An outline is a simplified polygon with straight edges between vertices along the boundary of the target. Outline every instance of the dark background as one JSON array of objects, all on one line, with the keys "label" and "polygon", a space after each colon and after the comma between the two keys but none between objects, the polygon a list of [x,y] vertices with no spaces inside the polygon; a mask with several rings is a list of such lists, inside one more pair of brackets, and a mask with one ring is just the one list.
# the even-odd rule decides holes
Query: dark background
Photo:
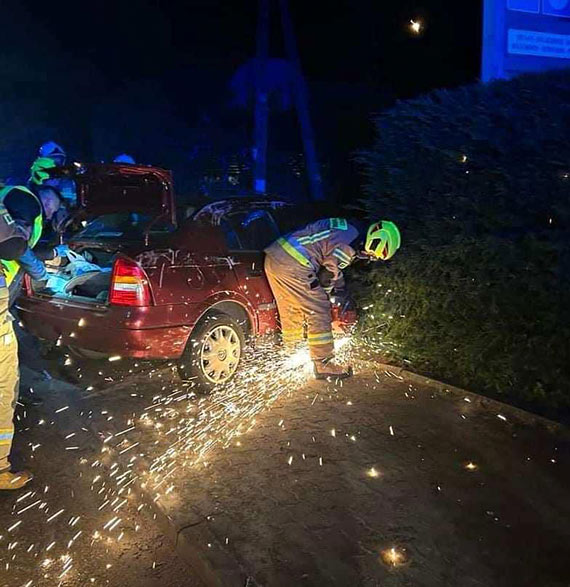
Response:
[{"label": "dark background", "polygon": [[[174,169],[178,192],[190,195],[202,190],[212,196],[249,189],[249,145],[252,122],[251,109],[237,106],[229,87],[232,76],[255,52],[256,0],[228,1],[210,0],[77,3],[65,0],[52,3],[11,0],[4,4],[0,65],[1,113],[0,178],[23,176],[40,143],[50,139],[60,142],[74,159],[108,160],[125,151],[140,161]],[[346,200],[358,190],[358,175],[351,158],[356,149],[367,146],[371,139],[370,114],[388,108],[396,99],[409,97],[434,88],[453,87],[479,78],[481,26],[481,2],[454,2],[447,0],[401,1],[343,0],[334,2],[291,0],[290,5],[303,69],[308,81],[317,143],[329,195]],[[290,110],[274,111],[270,120],[270,191],[301,198],[305,192],[302,152],[294,113]],[[284,56],[276,5],[272,17],[272,57]],[[420,36],[411,35],[407,24],[411,18],[424,20],[426,28]]]}]

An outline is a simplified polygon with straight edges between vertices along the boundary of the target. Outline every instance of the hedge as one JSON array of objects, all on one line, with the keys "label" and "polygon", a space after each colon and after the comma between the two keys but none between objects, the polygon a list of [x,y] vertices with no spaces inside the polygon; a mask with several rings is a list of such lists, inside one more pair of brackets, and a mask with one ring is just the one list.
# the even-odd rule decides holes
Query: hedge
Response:
[{"label": "hedge", "polygon": [[366,179],[366,195],[361,204],[369,218],[391,218],[401,226],[404,247],[392,261],[355,276],[361,287],[356,288],[362,305],[369,308],[361,325],[363,335],[370,343],[424,371],[475,390],[502,395],[516,402],[530,402],[542,408],[568,408],[570,403],[570,72],[555,72],[437,92],[401,103],[375,118],[376,140],[371,149],[360,154]]}]

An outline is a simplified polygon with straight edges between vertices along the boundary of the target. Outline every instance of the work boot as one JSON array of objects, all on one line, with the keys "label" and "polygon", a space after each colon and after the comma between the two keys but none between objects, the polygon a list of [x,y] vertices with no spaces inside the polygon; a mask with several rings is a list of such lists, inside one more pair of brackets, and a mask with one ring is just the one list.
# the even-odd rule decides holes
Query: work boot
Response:
[{"label": "work boot", "polygon": [[313,361],[315,378],[319,380],[328,379],[326,378],[343,379],[352,376],[352,367],[338,364],[332,357],[328,359],[318,360]]},{"label": "work boot", "polygon": [[26,485],[33,479],[32,473],[25,471],[21,471],[13,472],[9,470],[0,473],[0,490],[15,490],[23,488]]}]

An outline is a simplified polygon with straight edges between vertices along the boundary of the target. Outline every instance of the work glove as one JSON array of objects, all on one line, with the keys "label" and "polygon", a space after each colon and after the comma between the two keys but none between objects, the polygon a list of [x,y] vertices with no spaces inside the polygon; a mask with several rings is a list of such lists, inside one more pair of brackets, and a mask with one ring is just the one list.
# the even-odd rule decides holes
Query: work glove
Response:
[{"label": "work glove", "polygon": [[356,305],[353,299],[350,295],[347,290],[343,289],[344,290],[333,290],[331,297],[331,301],[334,305],[338,307],[340,315],[344,314],[346,312],[356,311]]},{"label": "work glove", "polygon": [[18,261],[24,271],[35,281],[42,281],[48,279],[48,274],[44,264],[35,255],[31,249],[27,248],[25,252],[19,257]]},{"label": "work glove", "polygon": [[60,244],[54,247],[55,258],[56,257],[66,257],[70,250],[69,246],[65,244]]}]

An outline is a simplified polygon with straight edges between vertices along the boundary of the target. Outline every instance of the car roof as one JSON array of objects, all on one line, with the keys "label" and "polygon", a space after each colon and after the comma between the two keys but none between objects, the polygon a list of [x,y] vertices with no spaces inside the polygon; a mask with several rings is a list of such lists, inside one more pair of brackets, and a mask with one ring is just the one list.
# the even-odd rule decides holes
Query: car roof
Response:
[{"label": "car roof", "polygon": [[274,198],[253,196],[251,197],[244,197],[224,199],[208,203],[195,211],[191,218],[197,221],[208,221],[214,224],[219,224],[222,218],[227,215],[236,212],[260,209],[273,210],[292,205],[288,202]]}]

